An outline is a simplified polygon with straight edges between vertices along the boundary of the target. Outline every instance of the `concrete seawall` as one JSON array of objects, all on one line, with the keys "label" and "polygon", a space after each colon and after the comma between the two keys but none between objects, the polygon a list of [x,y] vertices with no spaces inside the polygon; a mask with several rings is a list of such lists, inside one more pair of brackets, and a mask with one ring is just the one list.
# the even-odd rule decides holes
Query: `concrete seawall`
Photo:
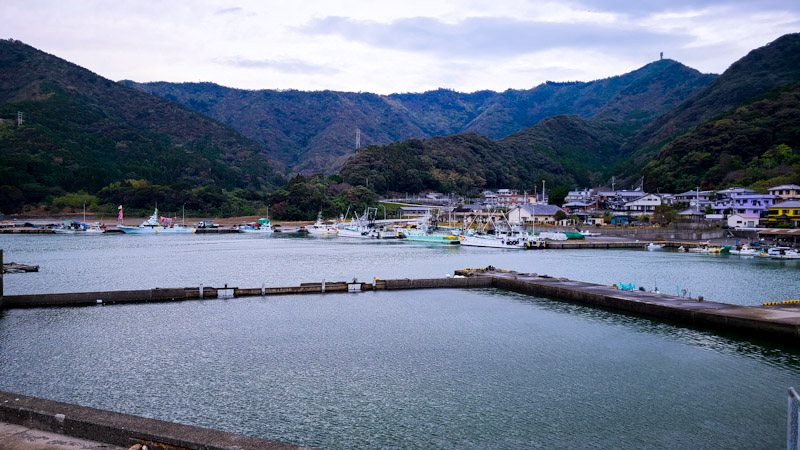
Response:
[{"label": "concrete seawall", "polygon": [[126,447],[143,444],[151,448],[164,449],[202,449],[207,450],[254,449],[296,449],[304,447],[263,439],[192,426],[118,413],[0,391],[0,422],[4,422],[73,437]]},{"label": "concrete seawall", "polygon": [[4,296],[3,307],[7,309],[16,308],[47,307],[58,306],[84,306],[102,304],[143,303],[240,297],[324,293],[340,293],[379,290],[492,287],[492,279],[484,277],[470,277],[468,278],[450,278],[375,280],[371,283],[342,281],[319,283],[304,283],[299,286],[250,288],[228,287],[202,287],[202,297],[200,287],[174,288],[159,288],[143,290],[105,291],[74,293],[32,294]]},{"label": "concrete seawall", "polygon": [[792,306],[770,306],[748,307],[640,291],[623,291],[613,287],[536,275],[488,269],[465,269],[456,271],[456,277],[450,278],[374,280],[370,282],[334,282],[304,283],[299,286],[250,288],[228,287],[202,287],[77,293],[4,296],[3,308],[14,308],[155,302],[280,295],[444,288],[498,288],[593,305],[670,320],[686,324],[731,332],[743,333],[800,347],[800,309]]},{"label": "concrete seawall", "polygon": [[493,281],[492,287],[541,296],[563,299],[574,302],[599,306],[610,309],[638,314],[721,331],[739,333],[770,340],[793,346],[800,346],[800,309],[792,308],[750,307],[678,297],[664,294],[639,291],[624,291],[611,286],[606,286],[565,279],[503,271],[466,270],[456,272],[466,276],[490,277]]}]

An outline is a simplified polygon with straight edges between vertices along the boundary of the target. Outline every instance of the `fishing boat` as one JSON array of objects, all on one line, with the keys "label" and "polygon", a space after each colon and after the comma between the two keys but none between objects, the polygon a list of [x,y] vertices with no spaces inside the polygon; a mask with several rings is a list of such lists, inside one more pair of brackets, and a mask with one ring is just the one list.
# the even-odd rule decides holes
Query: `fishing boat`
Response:
[{"label": "fishing boat", "polygon": [[188,228],[181,225],[173,224],[171,220],[163,217],[159,219],[157,207],[155,209],[154,214],[137,227],[131,226],[119,225],[117,228],[127,234],[172,234],[195,233],[195,228]]},{"label": "fishing boat", "polygon": [[304,228],[309,235],[316,236],[331,237],[337,235],[339,231],[336,224],[327,224],[323,222],[321,212],[320,212],[315,223],[314,224],[305,226]]},{"label": "fishing boat", "polygon": [[762,251],[752,247],[746,244],[743,245],[738,247],[734,249],[733,247],[730,251],[731,255],[732,254],[740,256],[756,256]]},{"label": "fishing boat", "polygon": [[652,242],[648,244],[645,247],[647,250],[652,251],[663,249],[665,246],[665,244],[660,244],[652,243]]},{"label": "fishing boat", "polygon": [[244,233],[250,233],[269,234],[273,232],[269,218],[261,218],[256,222],[250,222],[239,228],[239,232]]},{"label": "fishing boat", "polygon": [[401,237],[411,242],[419,242],[433,244],[460,245],[461,241],[458,235],[450,234],[440,234],[426,227],[412,227],[402,229],[400,232]]},{"label": "fishing boat", "polygon": [[800,259],[800,253],[796,250],[789,247],[771,247],[759,253],[758,256],[767,258],[776,259]]}]

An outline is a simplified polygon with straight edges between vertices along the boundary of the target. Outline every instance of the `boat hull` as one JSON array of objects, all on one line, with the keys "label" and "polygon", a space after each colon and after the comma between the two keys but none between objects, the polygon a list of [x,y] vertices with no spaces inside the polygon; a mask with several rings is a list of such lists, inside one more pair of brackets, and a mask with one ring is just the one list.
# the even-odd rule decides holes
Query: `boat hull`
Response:
[{"label": "boat hull", "polygon": [[196,231],[194,228],[174,227],[171,228],[167,227],[140,227],[118,226],[118,229],[127,234],[143,234],[147,235],[164,234],[192,234]]}]

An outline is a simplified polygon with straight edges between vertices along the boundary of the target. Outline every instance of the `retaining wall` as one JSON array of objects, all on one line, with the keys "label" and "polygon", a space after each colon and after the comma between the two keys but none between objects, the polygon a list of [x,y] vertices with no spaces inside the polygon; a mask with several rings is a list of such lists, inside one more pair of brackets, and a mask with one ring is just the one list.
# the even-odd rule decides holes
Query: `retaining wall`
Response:
[{"label": "retaining wall", "polygon": [[295,445],[203,428],[124,414],[0,391],[0,421],[43,431],[125,447],[129,447],[138,444],[147,444],[150,448],[169,449],[198,449],[211,450],[250,449],[291,449],[304,448]]}]

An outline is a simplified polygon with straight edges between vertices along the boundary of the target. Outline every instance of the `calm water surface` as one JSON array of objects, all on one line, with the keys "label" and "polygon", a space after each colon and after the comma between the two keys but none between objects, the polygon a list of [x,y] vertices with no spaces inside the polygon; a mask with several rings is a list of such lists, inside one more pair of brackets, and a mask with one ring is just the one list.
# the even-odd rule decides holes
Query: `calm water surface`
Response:
[{"label": "calm water surface", "polygon": [[245,235],[206,235],[138,236],[114,234],[97,236],[66,236],[52,235],[26,236],[0,235],[0,247],[5,250],[4,260],[40,265],[40,273],[11,275],[5,278],[5,294],[69,292],[120,289],[147,289],[156,287],[219,286],[226,284],[239,287],[283,286],[316,281],[370,280],[374,277],[385,278],[442,277],[459,268],[492,266],[524,272],[533,272],[602,284],[631,283],[651,289],[656,286],[663,292],[676,294],[676,288],[688,290],[691,295],[728,303],[753,305],[765,302],[800,298],[800,260],[779,261],[760,258],[679,253],[674,251],[616,250],[560,250],[526,251],[418,245],[404,242],[298,237],[287,234],[268,238]]},{"label": "calm water surface", "polygon": [[[799,385],[800,352],[778,346],[530,296],[487,289],[292,296],[158,304],[16,310],[0,312],[0,389],[150,417],[326,448],[588,448],[781,448],[785,442],[786,388]],[[6,260],[42,265],[41,273],[5,276],[6,293],[18,293],[208,285],[275,286],[324,279],[330,280],[442,276],[457,268],[489,265],[601,283],[627,282],[660,287],[677,284],[707,298],[750,304],[774,298],[798,298],[798,263],[637,251],[558,251],[524,252],[417,246],[405,243],[368,243],[281,237],[270,239],[235,236],[0,236]]]}]

